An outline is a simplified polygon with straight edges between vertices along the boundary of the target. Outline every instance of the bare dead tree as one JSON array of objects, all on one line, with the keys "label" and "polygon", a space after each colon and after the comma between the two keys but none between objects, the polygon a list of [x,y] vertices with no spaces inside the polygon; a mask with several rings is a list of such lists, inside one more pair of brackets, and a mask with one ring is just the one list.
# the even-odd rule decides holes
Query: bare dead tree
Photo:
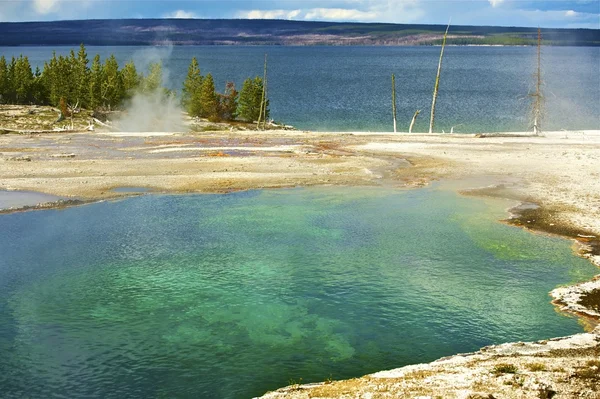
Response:
[{"label": "bare dead tree", "polygon": [[442,62],[444,53],[447,36],[450,25],[449,23],[446,30],[443,38],[441,50],[438,67],[434,89],[432,103],[430,121],[429,129],[429,133],[433,133],[434,125],[435,109],[439,88],[440,78],[442,66]]},{"label": "bare dead tree", "polygon": [[416,122],[416,120],[421,111],[422,110],[417,110],[414,115],[410,124],[409,131],[409,133],[412,133],[413,128]]},{"label": "bare dead tree", "polygon": [[536,87],[535,92],[529,95],[533,98],[532,107],[533,129],[535,135],[539,135],[542,133],[541,122],[543,115],[543,102],[544,100],[542,92],[542,84],[541,57],[541,30],[542,29],[538,28],[537,53],[537,68],[535,73]]},{"label": "bare dead tree", "polygon": [[71,128],[72,131],[74,128],[73,117],[75,113],[79,113],[80,112],[79,105],[79,101],[77,101],[77,103],[75,105],[67,104],[70,116]]},{"label": "bare dead tree", "polygon": [[268,92],[268,81],[267,68],[265,63],[265,69],[263,85],[264,91],[263,115],[263,130],[266,130],[267,118],[267,112]]},{"label": "bare dead tree", "polygon": [[257,129],[260,129],[260,124],[264,113],[264,118],[265,120],[263,124],[263,129],[266,125],[266,102],[267,96],[266,98],[267,93],[266,91],[267,81],[266,83],[267,77],[267,54],[265,54],[264,65],[263,87],[260,106],[259,115],[257,123]]},{"label": "bare dead tree", "polygon": [[395,76],[396,75],[392,74],[392,107],[393,125],[394,133],[398,132],[397,131],[397,125],[396,104],[396,89]]}]

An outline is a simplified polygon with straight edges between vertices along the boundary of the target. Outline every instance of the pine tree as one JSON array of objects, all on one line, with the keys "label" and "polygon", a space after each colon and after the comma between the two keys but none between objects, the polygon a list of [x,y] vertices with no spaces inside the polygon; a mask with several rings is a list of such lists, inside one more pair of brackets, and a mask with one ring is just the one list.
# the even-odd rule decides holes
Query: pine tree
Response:
[{"label": "pine tree", "polygon": [[192,116],[200,116],[202,113],[202,105],[200,99],[200,93],[203,82],[203,78],[196,57],[193,57],[188,69],[188,73],[186,79],[183,84],[182,95],[182,104],[185,110]]},{"label": "pine tree", "polygon": [[15,82],[14,86],[15,94],[15,104],[27,104],[32,100],[31,91],[33,84],[34,78],[28,58],[21,55],[16,61],[14,74]]},{"label": "pine tree", "polygon": [[69,57],[65,57],[66,65],[64,69],[66,74],[65,79],[65,83],[67,90],[68,95],[66,97],[68,104],[75,104],[77,100],[77,58],[73,49],[71,49],[69,53]]},{"label": "pine tree", "polygon": [[162,65],[160,62],[156,63],[150,64],[149,68],[149,72],[147,76],[142,79],[142,92],[147,93],[153,93],[157,91],[161,87],[163,78]]},{"label": "pine tree", "polygon": [[212,76],[209,72],[203,80],[200,97],[201,102],[203,111],[201,116],[207,118],[212,121],[218,120],[218,99],[215,90],[214,81]]},{"label": "pine tree", "polygon": [[[53,78],[53,84],[55,91],[56,105],[59,105],[61,97],[68,103],[72,101],[72,64],[69,58],[61,56],[59,56],[57,60],[56,69]],[[74,60],[74,53],[72,53],[73,58]]]},{"label": "pine tree", "polygon": [[224,94],[219,94],[219,115],[220,119],[224,120],[229,121],[235,120],[237,113],[237,105],[238,93],[233,82],[227,82]]},{"label": "pine tree", "polygon": [[126,64],[121,71],[121,80],[123,85],[123,89],[125,98],[129,98],[133,96],[134,92],[138,89],[140,82],[140,77],[137,72],[135,64],[131,61]]},{"label": "pine tree", "polygon": [[6,91],[7,103],[14,104],[16,100],[16,75],[15,77],[16,69],[16,61],[15,56],[11,57],[11,61],[8,65],[7,82],[7,89]]},{"label": "pine tree", "polygon": [[82,43],[79,50],[76,62],[74,66],[74,101],[79,103],[83,106],[87,106],[87,98],[89,82],[89,71],[88,66],[89,62],[85,48],[84,44]]},{"label": "pine tree", "polygon": [[31,90],[31,94],[32,100],[34,104],[44,105],[48,104],[48,99],[46,87],[44,86],[44,82],[43,78],[42,73],[37,66],[34,74],[34,78]]},{"label": "pine tree", "polygon": [[44,67],[42,72],[41,79],[45,88],[48,98],[49,103],[54,106],[57,106],[59,102],[58,89],[58,82],[57,84],[58,76],[58,62],[55,51],[53,55],[49,62],[44,63]]},{"label": "pine tree", "polygon": [[9,86],[8,77],[8,66],[6,60],[4,56],[0,56],[0,104],[4,104],[8,102],[8,84]]},{"label": "pine tree", "polygon": [[254,86],[252,78],[247,78],[243,83],[242,89],[239,96],[239,102],[238,113],[241,119],[246,120],[244,121],[252,122],[258,119],[259,110],[254,111]]},{"label": "pine tree", "polygon": [[[263,89],[263,79],[258,76],[253,79],[249,78],[245,80],[239,96],[238,114],[241,119],[249,122],[253,122],[258,120],[260,113],[261,102]],[[267,98],[265,109],[266,107],[265,118],[269,118],[269,101]]]},{"label": "pine tree", "polygon": [[114,55],[111,55],[105,62],[102,75],[101,97],[104,105],[110,108],[113,108],[119,105],[123,97],[123,88],[118,63]]},{"label": "pine tree", "polygon": [[88,87],[88,95],[87,102],[90,109],[95,109],[102,104],[102,93],[103,71],[100,56],[97,54],[94,58],[91,66]]}]

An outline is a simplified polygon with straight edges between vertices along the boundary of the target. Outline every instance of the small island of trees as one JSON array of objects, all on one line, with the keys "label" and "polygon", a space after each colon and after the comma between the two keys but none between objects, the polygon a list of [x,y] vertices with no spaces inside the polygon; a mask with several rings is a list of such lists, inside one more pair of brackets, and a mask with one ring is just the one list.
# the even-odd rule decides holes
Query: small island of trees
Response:
[{"label": "small island of trees", "polygon": [[[12,57],[9,62],[4,56],[0,56],[0,104],[29,105],[47,105],[59,108],[63,115],[73,108],[83,108],[95,111],[106,111],[124,109],[129,99],[138,94],[147,95],[158,93],[167,97],[177,96],[176,92],[163,87],[163,72],[161,63],[151,63],[146,74],[138,72],[133,62],[128,62],[120,69],[114,54],[102,62],[98,54],[90,62],[84,44],[82,44],[77,54],[72,49],[68,56],[57,56],[55,52],[50,60],[45,62],[42,71],[38,67],[33,71],[27,56]],[[209,119],[211,121],[240,121],[254,122],[262,116],[263,120],[269,117],[268,100],[263,101],[263,81],[262,77],[249,78],[244,81],[241,91],[237,91],[234,82],[227,82],[223,94],[216,91],[213,77],[210,73],[205,76],[201,74],[197,59],[194,57],[189,65],[187,77],[183,83],[180,100],[183,107],[190,116]]]}]

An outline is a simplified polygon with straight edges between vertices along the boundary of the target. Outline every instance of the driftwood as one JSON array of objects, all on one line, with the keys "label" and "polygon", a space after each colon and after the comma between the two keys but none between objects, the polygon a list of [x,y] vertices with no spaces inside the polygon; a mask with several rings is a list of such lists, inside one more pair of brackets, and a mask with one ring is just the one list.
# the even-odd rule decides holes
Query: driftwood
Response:
[{"label": "driftwood", "polygon": [[110,124],[105,123],[96,118],[92,118],[93,122],[101,126],[111,128],[114,127]]}]

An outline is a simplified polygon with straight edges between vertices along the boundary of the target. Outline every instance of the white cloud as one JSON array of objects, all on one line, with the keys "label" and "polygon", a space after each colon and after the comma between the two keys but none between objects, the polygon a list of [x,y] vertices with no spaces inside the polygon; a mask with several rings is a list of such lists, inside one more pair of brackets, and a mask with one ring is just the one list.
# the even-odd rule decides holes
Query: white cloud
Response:
[{"label": "white cloud", "polygon": [[301,10],[287,10],[278,9],[274,10],[259,10],[243,11],[237,14],[240,18],[256,19],[295,19],[301,14]]},{"label": "white cloud", "polygon": [[316,8],[307,11],[304,16],[304,19],[311,20],[321,20],[344,21],[370,21],[378,19],[378,13],[374,11],[362,11],[354,9],[332,8]]},{"label": "white cloud", "polygon": [[[217,7],[220,9],[201,16],[185,9],[179,9],[184,2],[164,0],[164,4],[170,4],[173,11],[163,15],[162,10],[156,14],[155,8],[145,6],[146,1],[136,0],[0,0],[0,21],[31,21],[100,18],[160,17],[171,18],[234,17],[239,18],[336,21],[402,23],[445,24],[451,16],[454,25],[486,25],[560,27],[583,27],[599,29],[600,23],[600,14],[590,4],[598,4],[598,0],[566,0],[556,1],[552,7],[546,7],[541,0],[360,0],[261,0],[262,8],[239,10],[232,6]],[[235,0],[230,3],[256,4],[260,2],[243,2]],[[125,3],[136,5],[125,7]],[[223,1],[225,5],[231,2]]]},{"label": "white cloud", "polygon": [[314,8],[303,10],[298,9],[294,10],[284,10],[280,9],[272,10],[255,10],[238,12],[237,17],[241,18],[256,19],[264,19],[311,20],[351,21],[369,21],[378,19],[378,14],[373,11],[362,11],[354,9],[332,8]]},{"label": "white cloud", "polygon": [[188,19],[196,19],[200,17],[195,13],[190,11],[181,10],[177,10],[169,13],[163,14],[162,18]]},{"label": "white cloud", "polygon": [[314,8],[302,10],[298,9],[290,10],[277,9],[273,10],[254,10],[238,12],[237,16],[241,18],[256,19],[285,19],[290,20],[294,19],[315,20],[323,20],[342,21],[359,20],[363,21],[368,20],[373,20],[377,18],[377,13],[370,11],[362,11],[354,9],[332,8]]},{"label": "white cloud", "polygon": [[327,21],[383,22],[402,23],[418,22],[425,14],[422,4],[422,0],[344,0],[348,8],[334,7],[311,7],[303,9],[283,9],[261,10],[258,9],[241,11],[234,14],[237,18],[260,19],[316,20]]},{"label": "white cloud", "polygon": [[59,0],[34,0],[32,5],[35,12],[44,15],[53,12],[57,11],[60,6]]}]

